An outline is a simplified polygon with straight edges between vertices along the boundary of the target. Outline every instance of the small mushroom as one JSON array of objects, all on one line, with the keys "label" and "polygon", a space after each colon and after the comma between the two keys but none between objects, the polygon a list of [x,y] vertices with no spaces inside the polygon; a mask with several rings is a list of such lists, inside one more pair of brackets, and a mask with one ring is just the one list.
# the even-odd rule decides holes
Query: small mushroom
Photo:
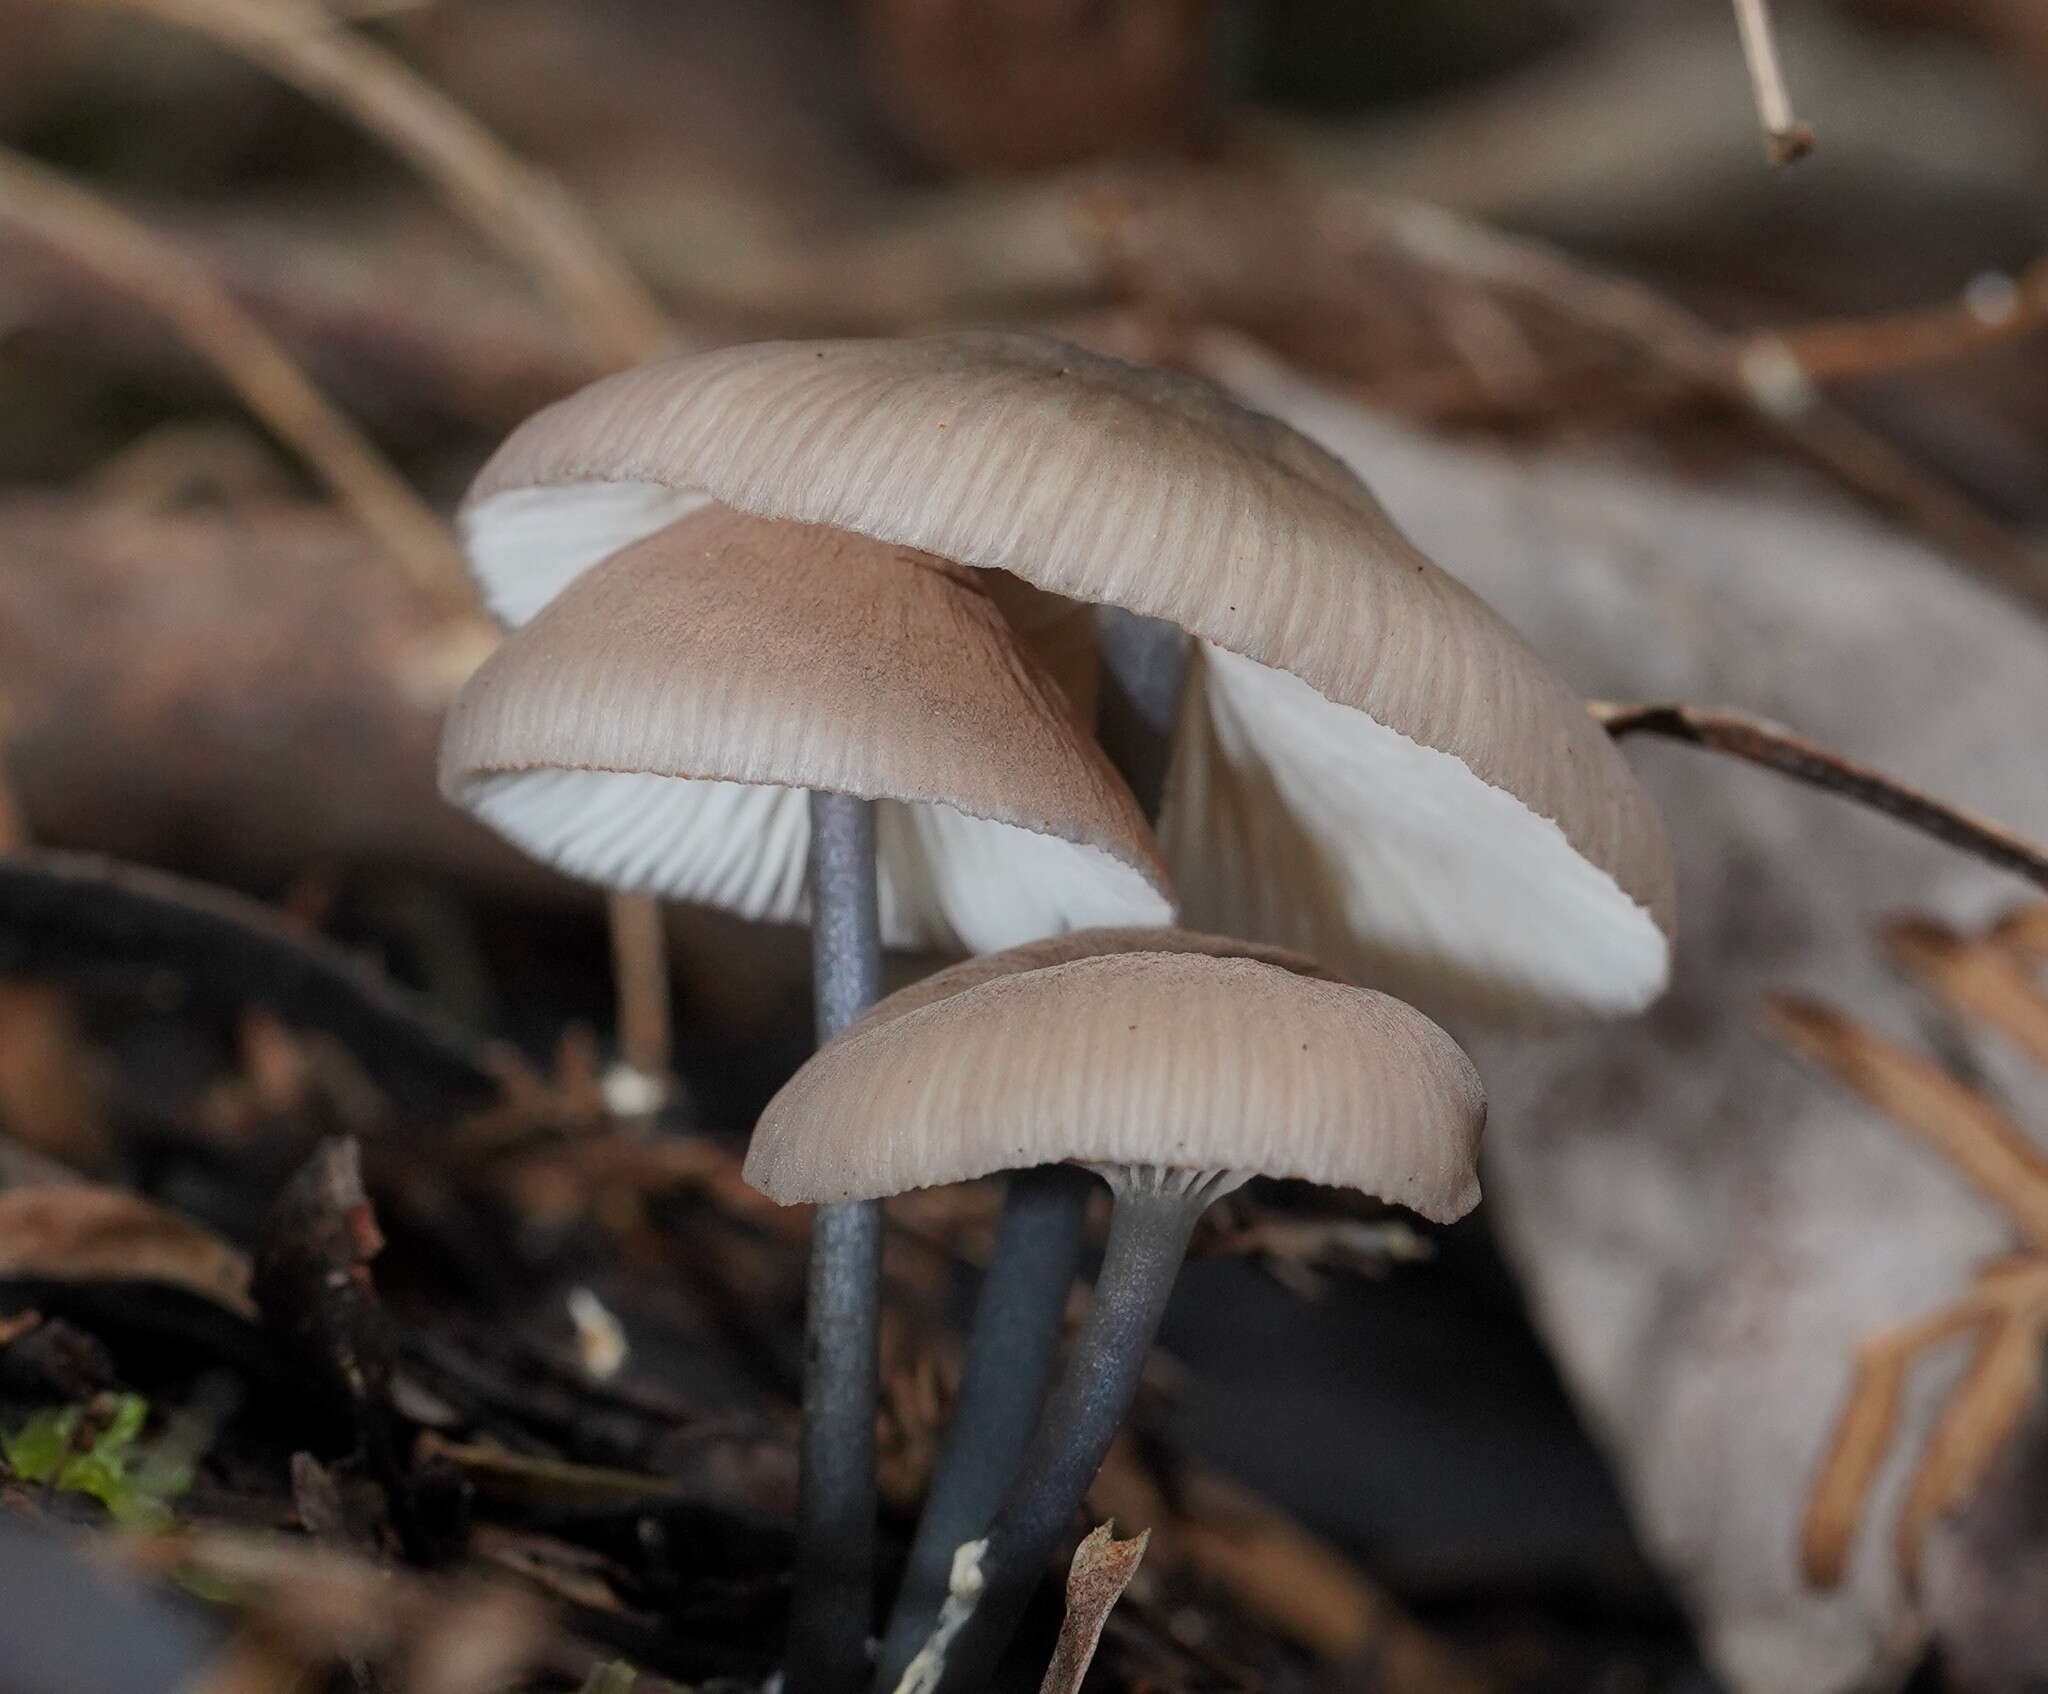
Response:
[{"label": "small mushroom", "polygon": [[578,565],[557,543],[565,526],[594,522],[614,538],[707,496],[755,513],[831,525],[1022,577],[1039,588],[1162,621],[1195,637],[1161,826],[1189,922],[1306,949],[1428,1008],[1555,1023],[1640,1010],[1667,980],[1673,898],[1671,852],[1654,806],[1581,702],[1491,609],[1411,546],[1352,472],[1305,437],[1199,380],[1106,358],[1039,336],[974,331],[899,340],[773,343],[690,356],[607,378],[530,419],[483,471],[462,516],[470,553],[495,606],[511,617],[544,601]]},{"label": "small mushroom", "polygon": [[874,798],[881,937],[886,946],[983,951],[1098,923],[1167,923],[1172,914],[1165,873],[1136,804],[1061,695],[964,570],[941,559],[821,526],[762,520],[711,504],[588,570],[485,662],[456,700],[442,745],[443,791],[534,856],[605,887],[709,904],[755,920],[793,922],[806,916],[807,789]]},{"label": "small mushroom", "polygon": [[[746,1179],[781,1203],[837,1202],[1064,1161],[1089,1167],[1109,1182],[1114,1198],[1107,1248],[1093,1301],[1015,1479],[988,1529],[979,1607],[948,1650],[943,1689],[981,1689],[1127,1410],[1192,1228],[1206,1206],[1256,1174],[1351,1187],[1448,1222],[1475,1205],[1483,1096],[1475,1071],[1451,1039],[1419,1013],[1385,995],[1334,982],[1305,961],[1208,937],[1128,933],[1069,937],[966,963],[890,998],[809,1061],[767,1107],[748,1152]],[[892,1641],[876,1686],[890,1688],[906,1644]]]},{"label": "small mushroom", "polygon": [[[603,886],[711,903],[759,920],[811,917],[820,1036],[836,1034],[876,997],[880,944],[994,947],[1103,920],[1161,924],[1173,915],[1163,868],[1140,811],[1059,690],[965,570],[938,557],[828,527],[771,520],[701,501],[685,516],[577,573],[471,677],[450,714],[441,757],[443,792],[538,857]],[[809,1299],[799,1574],[787,1667],[793,1694],[848,1687],[863,1675],[872,1608],[873,1442],[881,1219],[870,1202],[823,1206],[814,1227]]]}]

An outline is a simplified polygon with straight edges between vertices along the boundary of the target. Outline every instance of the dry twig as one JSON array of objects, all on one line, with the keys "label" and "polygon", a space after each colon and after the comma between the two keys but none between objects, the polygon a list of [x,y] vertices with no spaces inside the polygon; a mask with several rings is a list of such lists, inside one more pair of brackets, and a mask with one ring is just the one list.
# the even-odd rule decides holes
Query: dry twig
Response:
[{"label": "dry twig", "polygon": [[1734,8],[1748,72],[1752,83],[1769,162],[1775,166],[1789,164],[1811,152],[1816,140],[1812,126],[1796,117],[1783,78],[1767,0],[1734,0]]},{"label": "dry twig", "polygon": [[1589,709],[1614,738],[1645,732],[1682,741],[1765,767],[1805,784],[1855,800],[1933,838],[2048,888],[2048,850],[1997,824],[1935,798],[1769,722],[1736,711],[1677,703],[1620,704],[1592,701]]},{"label": "dry twig", "polygon": [[2042,259],[2016,277],[1988,276],[1977,278],[1959,298],[1939,306],[1869,318],[1829,321],[1774,330],[1754,337],[1738,357],[1753,369],[1759,361],[1784,361],[1809,382],[1887,374],[1917,365],[1965,357],[2048,326],[2048,259]]}]

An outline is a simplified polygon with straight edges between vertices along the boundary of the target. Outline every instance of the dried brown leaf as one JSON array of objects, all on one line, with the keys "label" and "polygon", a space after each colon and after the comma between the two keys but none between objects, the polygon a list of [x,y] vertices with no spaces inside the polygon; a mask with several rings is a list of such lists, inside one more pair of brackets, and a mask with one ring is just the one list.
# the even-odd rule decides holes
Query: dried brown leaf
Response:
[{"label": "dried brown leaf", "polygon": [[1095,1653],[1108,1616],[1135,1575],[1150,1539],[1149,1529],[1126,1541],[1115,1540],[1110,1523],[1101,1524],[1084,1539],[1073,1557],[1066,1589],[1067,1609],[1054,1653],[1041,1684],[1040,1694],[1077,1694]]},{"label": "dried brown leaf", "polygon": [[1917,1581],[1919,1556],[1926,1529],[1974,1491],[2029,1404],[2038,1383],[2045,1312],[2040,1310],[2006,1317],[1987,1333],[1928,1439],[1896,1525],[1895,1548],[1902,1580],[1911,1588]]},{"label": "dried brown leaf", "polygon": [[1996,1104],[1931,1061],[1891,1043],[1828,1006],[1795,996],[1779,995],[1768,999],[1761,1014],[1765,1028],[1787,1047],[1839,1081],[1938,1152],[2010,1218],[2032,1244],[2048,1248],[2048,1159]]},{"label": "dried brown leaf", "polygon": [[1897,922],[1886,928],[1884,940],[1895,958],[1930,985],[1950,1006],[1998,1031],[2041,1065],[2048,1068],[2048,996],[2014,950],[1994,937],[1967,938],[1934,922],[1914,919]]},{"label": "dried brown leaf", "polygon": [[172,1284],[244,1317],[253,1317],[250,1262],[238,1249],[198,1226],[133,1194],[111,1188],[72,1185],[13,1189],[0,1193],[0,1276],[68,1281],[138,1280]]}]

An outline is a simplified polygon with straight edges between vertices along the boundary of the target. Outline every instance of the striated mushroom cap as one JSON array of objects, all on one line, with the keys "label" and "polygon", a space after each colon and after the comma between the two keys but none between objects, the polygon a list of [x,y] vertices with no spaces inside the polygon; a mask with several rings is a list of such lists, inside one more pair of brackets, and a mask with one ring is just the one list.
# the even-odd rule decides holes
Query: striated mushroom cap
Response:
[{"label": "striated mushroom cap", "polygon": [[607,378],[535,415],[491,459],[466,501],[462,523],[472,565],[499,614],[517,620],[629,533],[656,527],[707,495],[746,511],[825,524],[1016,575],[1041,589],[1169,620],[1199,639],[1161,830],[1192,921],[1307,948],[1431,1008],[1553,1023],[1631,1012],[1656,998],[1668,976],[1674,893],[1672,854],[1654,805],[1580,701],[1491,609],[1411,546],[1352,472],[1306,437],[1196,378],[1122,363],[1036,335],[971,332],[892,340],[769,343],[685,357]]},{"label": "striated mushroom cap", "polygon": [[[1387,996],[1303,973],[1280,955],[1206,937],[1125,933],[1070,937],[960,966],[891,997],[806,1063],[762,1114],[745,1163],[746,1180],[781,1203],[856,1200],[1052,1162],[1180,1167],[1297,1178],[1360,1190],[1447,1222],[1475,1205],[1484,1098],[1476,1072],[1451,1038],[1416,1011]],[[1043,962],[1082,946],[1125,949]]]},{"label": "striated mushroom cap", "polygon": [[877,856],[883,938],[891,945],[985,950],[1102,922],[1164,924],[1173,914],[1164,871],[1135,802],[1073,716],[1070,704],[963,570],[907,549],[816,526],[768,521],[709,505],[586,572],[484,664],[459,695],[443,737],[443,793],[538,858],[601,885],[714,905],[757,920],[792,921],[805,916],[810,788],[878,799]]}]

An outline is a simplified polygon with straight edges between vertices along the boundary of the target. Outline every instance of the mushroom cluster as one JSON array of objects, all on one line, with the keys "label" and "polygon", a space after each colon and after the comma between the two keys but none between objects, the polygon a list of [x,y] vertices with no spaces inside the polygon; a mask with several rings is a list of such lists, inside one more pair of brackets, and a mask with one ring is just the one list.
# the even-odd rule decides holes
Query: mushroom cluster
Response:
[{"label": "mushroom cluster", "polygon": [[[849,1694],[872,1674],[875,1366],[881,1197],[909,1188],[1007,1173],[1006,1210],[969,1343],[958,1406],[873,1679],[887,1694],[926,1641],[957,1545],[985,1536],[983,1597],[945,1652],[942,1687],[982,1687],[1123,1416],[1189,1233],[1203,1206],[1255,1174],[1350,1186],[1443,1220],[1474,1204],[1482,1093],[1467,1061],[1425,1012],[1556,1023],[1640,1010],[1669,973],[1672,858],[1653,805],[1577,698],[1492,611],[1406,541],[1356,476],[1311,441],[1193,377],[1123,364],[1037,335],[954,333],[899,340],[772,343],[674,359],[601,380],[529,419],[485,466],[462,511],[465,548],[489,604],[514,631],[457,702],[444,742],[443,791],[537,857],[594,883],[812,925],[821,1049],[767,1109],[748,1158],[748,1178],[780,1202],[815,1204],[797,1576],[785,1670],[791,1694]],[[1093,1304],[1055,1385],[1062,1321],[1095,1172],[1116,1196]],[[884,944],[978,955],[874,1006]]]}]

